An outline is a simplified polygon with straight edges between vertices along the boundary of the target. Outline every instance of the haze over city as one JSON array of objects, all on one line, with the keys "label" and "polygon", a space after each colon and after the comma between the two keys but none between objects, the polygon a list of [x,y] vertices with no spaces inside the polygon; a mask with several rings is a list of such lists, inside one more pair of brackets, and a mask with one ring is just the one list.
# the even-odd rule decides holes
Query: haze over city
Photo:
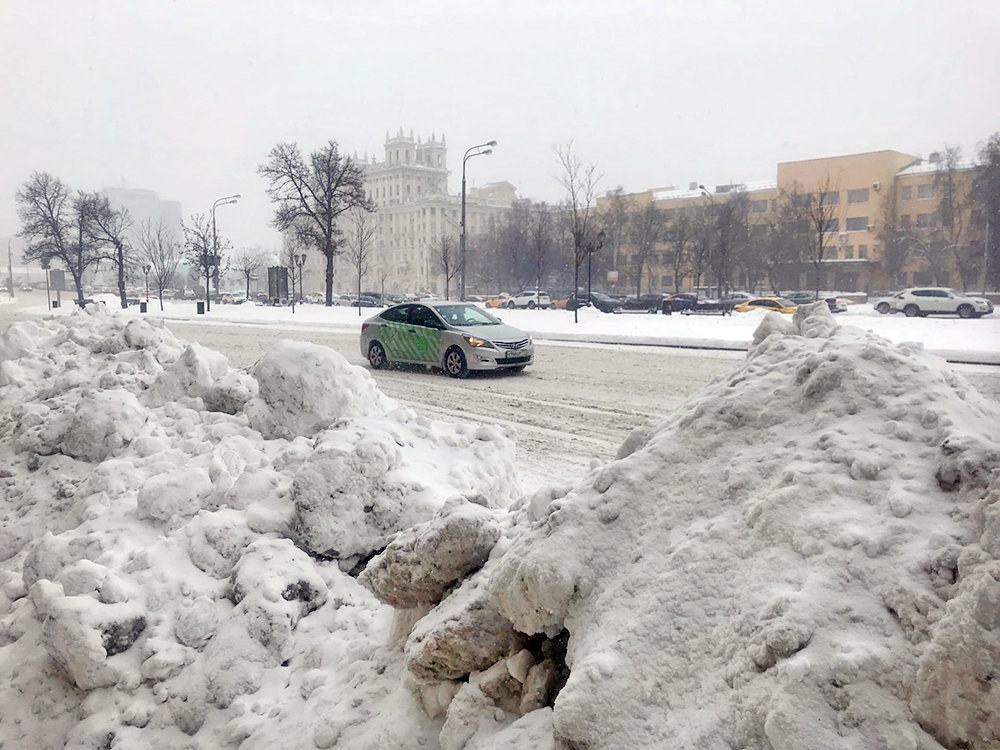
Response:
[{"label": "haze over city", "polygon": [[278,246],[264,182],[255,172],[276,142],[296,141],[306,152],[333,138],[345,153],[380,154],[386,131],[448,138],[452,193],[459,190],[463,149],[494,138],[499,144],[491,158],[476,160],[469,173],[469,186],[509,180],[524,197],[559,202],[553,146],[571,141],[584,161],[598,163],[606,190],[622,184],[628,192],[673,185],[772,179],[777,162],[885,149],[924,155],[945,145],[960,146],[969,155],[1000,123],[1000,47],[1000,6],[990,0],[894,3],[709,2],[697,4],[562,2],[403,3],[123,2],[14,2],[0,6],[0,99],[7,113],[0,124],[0,236],[18,232],[13,194],[35,169],[49,171],[76,188],[128,187],[155,190],[162,199],[182,202],[184,216],[209,211],[215,198],[239,192],[244,198],[219,216],[219,231],[236,245]]}]

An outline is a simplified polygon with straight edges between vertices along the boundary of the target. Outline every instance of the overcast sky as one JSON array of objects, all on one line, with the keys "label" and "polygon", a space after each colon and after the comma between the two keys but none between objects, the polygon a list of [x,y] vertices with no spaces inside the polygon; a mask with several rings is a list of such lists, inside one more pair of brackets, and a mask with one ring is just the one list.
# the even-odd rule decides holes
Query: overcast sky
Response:
[{"label": "overcast sky", "polygon": [[0,16],[0,237],[18,231],[13,194],[34,169],[49,171],[76,188],[91,190],[113,185],[156,190],[163,199],[182,201],[184,214],[209,211],[215,198],[241,192],[243,200],[218,211],[219,230],[237,245],[278,245],[263,182],[254,171],[275,143],[294,140],[306,151],[332,138],[347,152],[381,152],[386,130],[448,136],[452,193],[460,190],[461,156],[467,146],[496,138],[494,155],[469,161],[469,185],[507,179],[526,197],[557,201],[553,145],[573,140],[582,159],[599,163],[605,189],[621,184],[630,192],[671,185],[774,179],[776,162],[882,149],[925,155],[948,144],[971,150],[1000,126],[1000,6],[999,0],[687,0],[627,2],[517,0],[337,1],[1,0]]}]

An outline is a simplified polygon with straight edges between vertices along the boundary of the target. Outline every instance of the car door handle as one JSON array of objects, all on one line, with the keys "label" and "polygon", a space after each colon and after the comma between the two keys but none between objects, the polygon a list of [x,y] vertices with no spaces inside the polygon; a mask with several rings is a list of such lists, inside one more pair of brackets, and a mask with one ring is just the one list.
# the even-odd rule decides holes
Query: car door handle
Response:
[{"label": "car door handle", "polygon": [[407,332],[413,334],[415,333],[415,330],[413,329],[407,329]]}]

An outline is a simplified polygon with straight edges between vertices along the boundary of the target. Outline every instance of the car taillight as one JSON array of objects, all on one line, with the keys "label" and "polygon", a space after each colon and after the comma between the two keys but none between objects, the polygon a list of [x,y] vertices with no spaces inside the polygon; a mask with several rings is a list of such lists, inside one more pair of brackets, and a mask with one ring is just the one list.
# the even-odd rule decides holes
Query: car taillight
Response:
[{"label": "car taillight", "polygon": [[364,332],[370,324],[366,323],[363,323],[362,326],[362,332]]}]

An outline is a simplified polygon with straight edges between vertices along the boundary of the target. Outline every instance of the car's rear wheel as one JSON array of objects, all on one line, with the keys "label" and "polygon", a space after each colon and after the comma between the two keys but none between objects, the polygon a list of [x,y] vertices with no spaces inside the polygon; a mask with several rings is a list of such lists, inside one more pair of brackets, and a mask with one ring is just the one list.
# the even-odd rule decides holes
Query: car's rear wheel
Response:
[{"label": "car's rear wheel", "polygon": [[959,306],[957,311],[960,318],[967,319],[974,317],[975,312],[971,305],[964,304]]},{"label": "car's rear wheel", "polygon": [[453,378],[465,378],[469,373],[466,358],[462,350],[457,347],[452,347],[446,352],[444,362],[444,368],[447,374]]},{"label": "car's rear wheel", "polygon": [[881,314],[888,314],[890,310],[889,304],[885,302],[881,302],[876,306],[876,310]]},{"label": "car's rear wheel", "polygon": [[509,301],[507,304],[507,308],[510,309],[515,309],[516,305],[514,301]]},{"label": "car's rear wheel", "polygon": [[917,305],[913,304],[907,304],[904,308],[903,312],[906,317],[915,317],[919,315],[920,311]]},{"label": "car's rear wheel", "polygon": [[373,369],[381,369],[385,367],[387,363],[387,358],[383,346],[377,341],[373,341],[370,345],[368,351],[368,359],[370,364]]}]

